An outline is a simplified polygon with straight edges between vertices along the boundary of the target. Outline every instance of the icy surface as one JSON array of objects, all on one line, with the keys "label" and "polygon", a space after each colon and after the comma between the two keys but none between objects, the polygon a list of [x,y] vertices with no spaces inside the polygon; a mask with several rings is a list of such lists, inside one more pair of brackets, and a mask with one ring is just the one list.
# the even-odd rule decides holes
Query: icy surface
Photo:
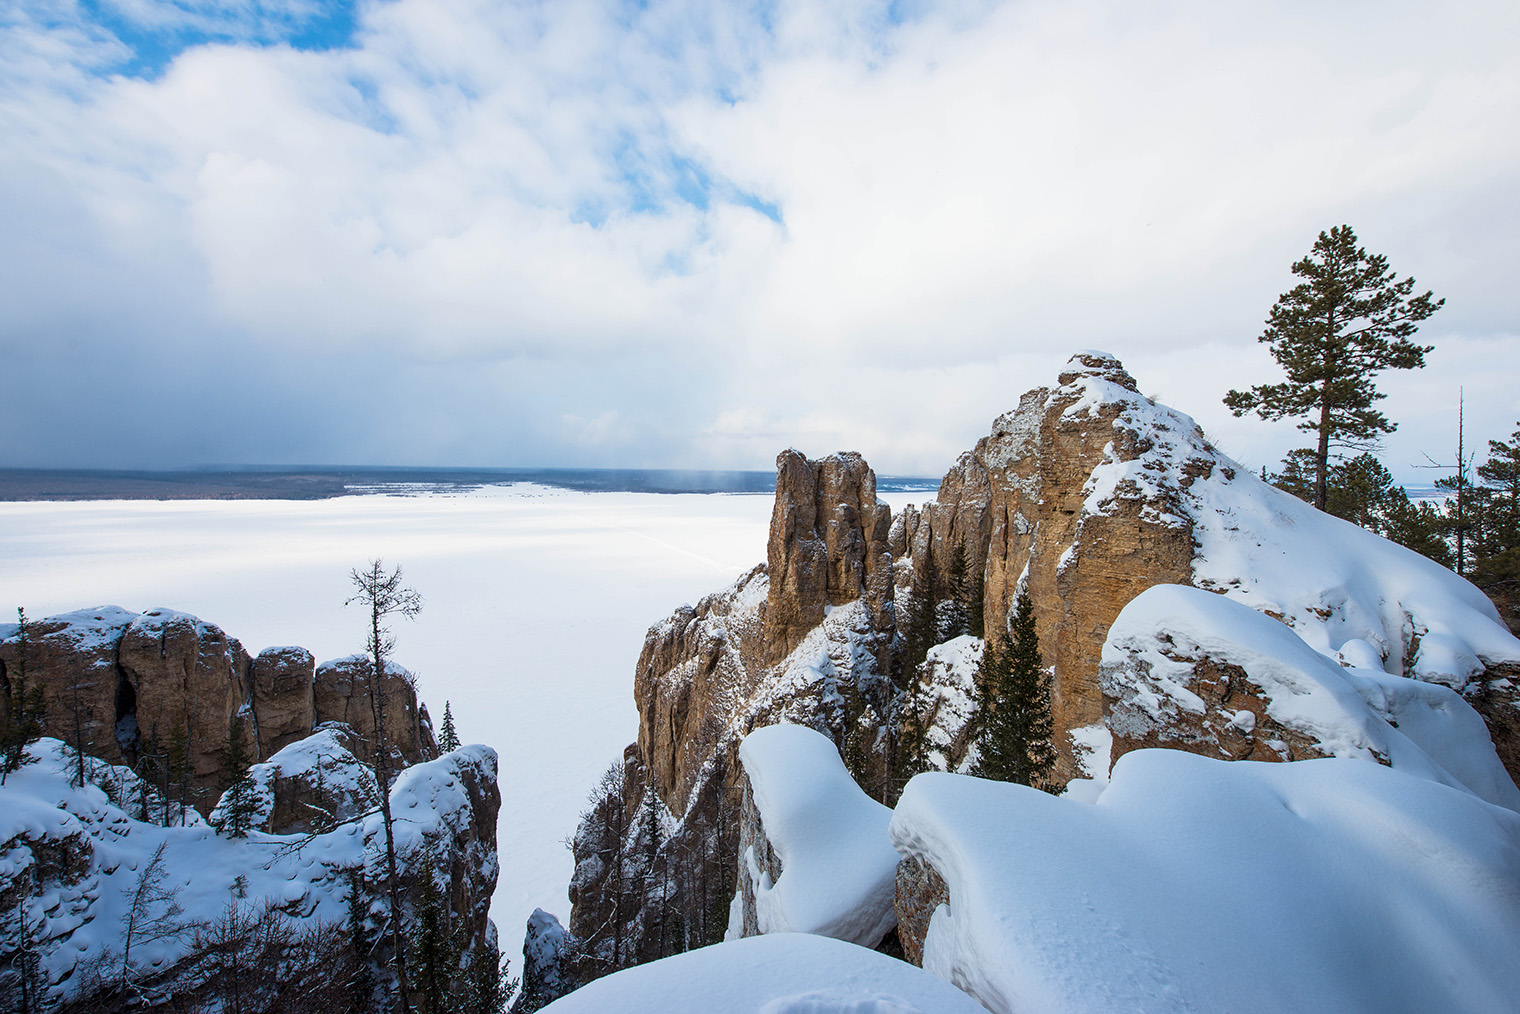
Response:
[{"label": "icy surface", "polygon": [[777,725],[755,730],[742,742],[739,755],[770,844],[781,861],[782,873],[772,885],[747,856],[755,886],[757,919],[762,933],[795,932],[815,933],[867,946],[875,946],[896,924],[893,900],[897,854],[887,838],[891,810],[866,796],[849,775],[832,740],[809,728],[795,725]]},{"label": "icy surface", "polygon": [[637,713],[628,688],[648,625],[680,601],[695,601],[763,560],[773,498],[768,495],[671,495],[573,492],[517,484],[458,495],[356,496],[317,501],[250,501],[0,503],[0,618],[13,619],[20,604],[32,619],[109,601],[136,611],[160,603],[208,618],[255,653],[269,644],[302,644],[320,661],[362,649],[366,630],[360,609],[342,605],[352,592],[347,573],[375,556],[404,567],[407,581],[423,594],[426,605],[416,621],[396,623],[397,659],[415,669],[435,724],[450,699],[461,740],[488,744],[500,751],[503,803],[498,831],[502,856],[511,857],[492,910],[512,941],[536,906],[566,914],[573,861],[561,841],[574,832],[588,787],[637,734]]},{"label": "icy surface", "polygon": [[[1131,725],[1167,724],[1170,716],[1185,711],[1201,712],[1204,704],[1187,686],[1196,657],[1240,666],[1265,700],[1267,713],[1284,726],[1314,739],[1330,755],[1368,759],[1380,758],[1420,776],[1463,786],[1489,801],[1520,811],[1520,794],[1497,757],[1482,719],[1457,693],[1445,687],[1372,671],[1351,670],[1315,651],[1288,626],[1223,596],[1187,586],[1159,585],[1146,590],[1124,607],[1112,626],[1102,654],[1104,694],[1116,699],[1107,718],[1110,728],[1122,733]],[[1245,711],[1236,721],[1253,722],[1255,717]]]},{"label": "icy surface", "polygon": [[546,1014],[682,1014],[689,1012],[732,1014],[985,1014],[982,1007],[955,987],[914,966],[863,947],[813,934],[770,934],[722,943],[630,968],[595,981],[543,1008]]},{"label": "icy surface", "polygon": [[1332,758],[1283,764],[1219,761],[1171,750],[1140,750],[1121,757],[1096,805],[1051,796],[1033,789],[949,774],[921,774],[907,786],[890,826],[895,845],[933,865],[949,885],[950,904],[935,911],[925,942],[924,967],[965,989],[993,1011],[1099,1012],[1501,1012],[1513,1010],[1520,984],[1520,815],[1452,787],[1363,760]]}]

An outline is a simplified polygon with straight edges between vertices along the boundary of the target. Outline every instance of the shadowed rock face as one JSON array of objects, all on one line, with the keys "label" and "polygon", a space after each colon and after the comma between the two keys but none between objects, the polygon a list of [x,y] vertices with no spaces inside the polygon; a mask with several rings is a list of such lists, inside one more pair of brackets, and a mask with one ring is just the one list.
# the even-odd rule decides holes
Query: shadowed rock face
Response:
[{"label": "shadowed rock face", "polygon": [[315,660],[310,652],[301,647],[272,647],[264,650],[252,660],[249,676],[249,689],[255,717],[255,734],[261,756],[269,756],[290,744],[306,737],[316,725],[314,695]]},{"label": "shadowed rock face", "polygon": [[137,617],[126,629],[117,650],[118,662],[134,693],[138,732],[144,737],[154,736],[164,744],[176,729],[186,730],[192,774],[198,785],[215,785],[220,769],[220,752],[226,746],[229,720],[245,700],[244,677],[252,661],[239,642],[227,636],[219,627],[183,613],[156,609]]}]

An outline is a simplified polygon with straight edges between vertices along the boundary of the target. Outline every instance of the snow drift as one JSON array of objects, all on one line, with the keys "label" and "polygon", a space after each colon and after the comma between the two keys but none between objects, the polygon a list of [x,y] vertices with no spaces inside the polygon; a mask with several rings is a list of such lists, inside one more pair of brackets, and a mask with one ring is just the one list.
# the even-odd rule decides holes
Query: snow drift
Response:
[{"label": "snow drift", "polygon": [[924,967],[967,991],[992,1011],[1097,1012],[1404,1011],[1507,1012],[1520,994],[1520,968],[1512,959],[1520,940],[1520,816],[1459,789],[1364,760],[1333,758],[1292,763],[1228,762],[1154,748],[1121,756],[1097,805],[1052,797],[1034,789],[947,774],[921,774],[905,789],[890,826],[896,848],[933,866],[948,883],[950,902],[933,914],[924,945]]}]

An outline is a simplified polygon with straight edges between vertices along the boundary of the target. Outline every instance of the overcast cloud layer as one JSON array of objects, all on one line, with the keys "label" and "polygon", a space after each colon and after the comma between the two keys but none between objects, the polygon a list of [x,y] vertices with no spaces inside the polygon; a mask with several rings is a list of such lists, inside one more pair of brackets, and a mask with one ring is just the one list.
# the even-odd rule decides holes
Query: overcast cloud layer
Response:
[{"label": "overcast cloud layer", "polygon": [[1232,419],[1219,401],[1226,389],[1277,378],[1255,336],[1318,231],[1343,222],[1448,304],[1420,333],[1436,349],[1422,373],[1387,377],[1385,411],[1401,425],[1384,458],[1407,481],[1421,453],[1454,454],[1457,388],[1466,385],[1469,436],[1507,437],[1520,417],[1520,200],[1520,5],[1497,3],[830,3],[362,2],[354,8],[296,0],[21,0],[0,14],[0,465],[160,468],[208,462],[769,467],[778,448],[859,449],[883,473],[939,474],[1029,387],[1049,382],[1072,350],[1101,347],[1120,356],[1148,392],[1196,416],[1229,453],[1257,466],[1297,443],[1291,426]]}]

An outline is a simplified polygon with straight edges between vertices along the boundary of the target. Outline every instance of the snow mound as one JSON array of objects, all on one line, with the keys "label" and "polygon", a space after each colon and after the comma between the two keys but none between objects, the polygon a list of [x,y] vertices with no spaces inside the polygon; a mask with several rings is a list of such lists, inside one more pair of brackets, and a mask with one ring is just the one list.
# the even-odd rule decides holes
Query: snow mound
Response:
[{"label": "snow mound", "polygon": [[629,968],[596,980],[544,1007],[545,1014],[648,1014],[707,1011],[729,1014],[985,1014],[976,1002],[951,985],[907,963],[849,943],[810,934],[781,933],[726,942]]},{"label": "snow mound", "polygon": [[1193,582],[1282,619],[1318,652],[1334,656],[1351,641],[1365,641],[1385,671],[1460,687],[1489,664],[1520,661],[1520,642],[1503,625],[1492,602],[1472,584],[1431,560],[1346,521],[1321,512],[1265,482],[1215,449],[1192,417],[1148,399],[1116,380],[1117,361],[1103,353],[1074,356],[1062,386],[1047,393],[1046,406],[1069,400],[1062,419],[1092,418],[1113,408],[1115,438],[1085,484],[1083,518],[1113,514],[1123,502],[1138,502],[1142,519],[1171,527],[1190,528],[1194,543]]},{"label": "snow mound", "polygon": [[781,862],[782,873],[772,884],[751,853],[741,858],[753,883],[757,918],[762,934],[805,931],[868,946],[875,946],[897,923],[893,903],[898,856],[886,834],[892,811],[867,796],[852,779],[831,740],[812,729],[796,725],[775,725],[753,731],[741,744],[739,754],[767,838]]},{"label": "snow mound", "polygon": [[[1324,754],[1381,761],[1412,774],[1465,788],[1488,801],[1520,811],[1520,793],[1497,757],[1482,719],[1460,696],[1448,688],[1373,671],[1350,670],[1313,649],[1288,626],[1226,597],[1186,586],[1158,584],[1133,599],[1116,618],[1103,649],[1101,679],[1108,706],[1107,725],[1117,736],[1162,741],[1194,737],[1210,706],[1197,693],[1198,660],[1241,667],[1272,720],[1316,743]],[[1254,730],[1256,714],[1244,710],[1214,716],[1248,735]]]},{"label": "snow mound", "polygon": [[1330,758],[1286,764],[1220,761],[1174,750],[1139,750],[1121,757],[1096,805],[1058,798],[1025,787],[933,772],[910,782],[893,816],[890,835],[898,850],[929,863],[947,882],[950,902],[933,913],[924,946],[924,968],[965,989],[992,1011],[1099,1012],[1234,1012],[1265,1011],[1496,1012],[1513,1010],[1520,982],[1520,815],[1455,788],[1363,760]]}]

